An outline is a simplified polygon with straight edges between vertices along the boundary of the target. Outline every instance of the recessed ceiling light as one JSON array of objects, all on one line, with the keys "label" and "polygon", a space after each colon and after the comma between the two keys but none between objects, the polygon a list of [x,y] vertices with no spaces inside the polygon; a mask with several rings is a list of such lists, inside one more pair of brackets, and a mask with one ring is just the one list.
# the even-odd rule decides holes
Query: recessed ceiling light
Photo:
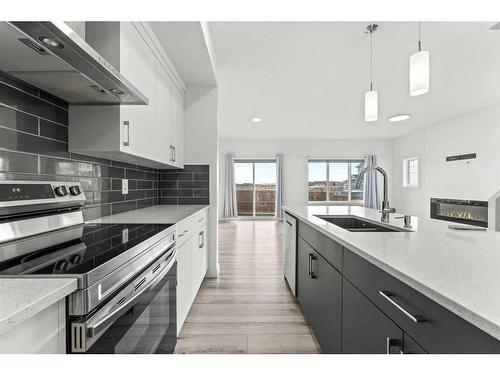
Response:
[{"label": "recessed ceiling light", "polygon": [[252,122],[257,123],[259,123],[263,121],[262,118],[258,117],[254,117],[256,118],[252,118]]},{"label": "recessed ceiling light", "polygon": [[398,122],[408,120],[411,116],[408,114],[396,114],[398,115],[394,115],[388,118],[388,121],[393,122]]}]

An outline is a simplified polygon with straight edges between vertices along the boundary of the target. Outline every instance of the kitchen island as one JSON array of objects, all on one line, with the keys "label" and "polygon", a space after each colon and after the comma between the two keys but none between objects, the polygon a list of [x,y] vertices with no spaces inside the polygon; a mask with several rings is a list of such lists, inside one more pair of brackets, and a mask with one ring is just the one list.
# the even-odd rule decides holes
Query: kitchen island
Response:
[{"label": "kitchen island", "polygon": [[[472,232],[450,231],[447,222],[412,217],[412,229],[404,228],[402,215],[391,213],[389,223],[381,222],[379,211],[351,206],[296,206],[283,209],[299,220],[297,255],[297,294],[300,304],[313,304],[318,297],[312,298],[322,277],[318,274],[324,262],[337,273],[330,281],[338,284],[336,289],[328,285],[329,293],[337,300],[329,308],[337,311],[340,321],[332,325],[336,327],[337,341],[330,346],[333,352],[364,352],[363,347],[354,344],[363,334],[355,331],[351,341],[347,334],[360,322],[356,320],[356,313],[364,321],[369,309],[375,308],[374,313],[381,312],[390,322],[375,320],[380,327],[388,322],[390,332],[396,332],[394,341],[388,333],[383,350],[389,353],[396,349],[405,352],[401,341],[417,340],[424,352],[496,352],[500,351],[500,267],[500,233],[490,231]],[[355,217],[396,231],[390,232],[353,232],[328,222],[317,216]],[[356,300],[363,297],[368,301],[363,312],[359,312],[362,305],[356,305]],[[312,317],[325,315],[317,306],[311,310]],[[464,343],[456,338],[473,338],[476,342]],[[377,352],[370,347],[365,352]],[[336,316],[331,311],[327,316]],[[307,316],[308,308],[303,306]]]}]

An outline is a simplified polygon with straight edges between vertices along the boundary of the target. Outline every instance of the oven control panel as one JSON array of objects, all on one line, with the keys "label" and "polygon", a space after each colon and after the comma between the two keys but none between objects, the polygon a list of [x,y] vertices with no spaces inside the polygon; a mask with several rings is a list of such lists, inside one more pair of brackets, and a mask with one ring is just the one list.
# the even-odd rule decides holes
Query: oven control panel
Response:
[{"label": "oven control panel", "polygon": [[51,182],[29,181],[0,181],[0,201],[5,203],[9,202],[32,201],[38,200],[49,201],[74,201],[85,200],[85,197],[79,182]]}]

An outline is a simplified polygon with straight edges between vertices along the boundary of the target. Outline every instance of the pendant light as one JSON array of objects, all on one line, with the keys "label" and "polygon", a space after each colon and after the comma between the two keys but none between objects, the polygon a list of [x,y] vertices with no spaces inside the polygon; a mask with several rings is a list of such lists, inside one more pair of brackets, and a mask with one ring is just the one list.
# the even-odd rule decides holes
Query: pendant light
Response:
[{"label": "pendant light", "polygon": [[370,90],[365,93],[365,122],[371,122],[378,120],[378,92],[373,89],[373,34],[378,28],[378,24],[372,24],[366,27],[366,33],[370,34]]},{"label": "pendant light", "polygon": [[410,96],[417,96],[425,94],[429,91],[430,83],[429,85],[430,77],[429,79],[430,74],[429,51],[425,50],[422,50],[422,46],[420,34],[421,24],[419,21],[418,26],[418,32],[419,36],[418,47],[418,51],[410,56],[409,67],[409,76]]}]

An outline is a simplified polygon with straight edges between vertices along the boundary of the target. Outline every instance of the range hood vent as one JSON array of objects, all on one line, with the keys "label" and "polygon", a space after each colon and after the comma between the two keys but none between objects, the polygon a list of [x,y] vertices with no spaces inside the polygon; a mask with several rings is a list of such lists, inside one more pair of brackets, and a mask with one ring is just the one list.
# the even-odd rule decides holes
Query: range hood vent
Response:
[{"label": "range hood vent", "polygon": [[6,73],[65,100],[70,104],[148,104],[148,98],[135,87],[115,68],[98,53],[64,22],[0,22],[0,47],[3,52],[0,55],[0,69]]}]

